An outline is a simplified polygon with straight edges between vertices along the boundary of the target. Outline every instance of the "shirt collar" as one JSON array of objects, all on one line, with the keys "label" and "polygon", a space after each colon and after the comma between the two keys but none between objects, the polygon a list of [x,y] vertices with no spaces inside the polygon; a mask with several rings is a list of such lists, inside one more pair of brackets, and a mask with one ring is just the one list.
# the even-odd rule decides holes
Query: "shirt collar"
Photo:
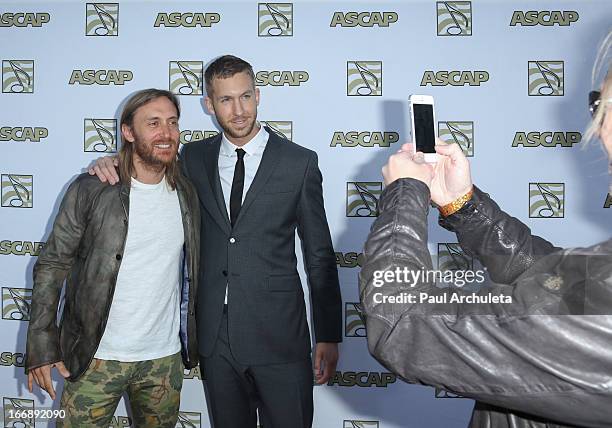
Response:
[{"label": "shirt collar", "polygon": [[241,147],[237,146],[227,139],[225,133],[223,133],[220,151],[222,155],[230,157],[237,157],[235,150],[240,147],[245,151],[247,155],[251,156],[262,151],[268,139],[269,135],[268,133],[260,123],[260,129],[256,135],[251,140]]}]

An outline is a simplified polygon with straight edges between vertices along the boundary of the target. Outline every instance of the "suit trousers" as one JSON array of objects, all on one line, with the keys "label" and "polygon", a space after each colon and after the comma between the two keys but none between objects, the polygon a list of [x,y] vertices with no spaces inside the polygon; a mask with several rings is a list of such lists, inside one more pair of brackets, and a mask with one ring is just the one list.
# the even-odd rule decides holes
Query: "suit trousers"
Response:
[{"label": "suit trousers", "polygon": [[311,428],[313,416],[313,371],[310,357],[301,361],[279,364],[250,366],[239,363],[232,355],[228,335],[228,317],[225,310],[212,355],[208,357],[200,356],[200,365],[204,373],[204,385],[207,393],[208,407],[214,428],[255,428],[257,424],[257,411],[259,412],[260,422],[265,428]]}]

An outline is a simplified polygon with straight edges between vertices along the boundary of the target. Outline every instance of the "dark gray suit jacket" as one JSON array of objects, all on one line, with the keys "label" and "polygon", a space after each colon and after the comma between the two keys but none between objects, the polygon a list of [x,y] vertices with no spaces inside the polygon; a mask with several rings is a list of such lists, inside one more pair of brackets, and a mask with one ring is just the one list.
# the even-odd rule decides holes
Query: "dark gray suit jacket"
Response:
[{"label": "dark gray suit jacket", "polygon": [[181,153],[184,170],[197,189],[202,208],[200,281],[197,306],[199,348],[201,355],[208,356],[212,353],[219,329],[224,303],[225,289],[228,284],[228,327],[231,350],[238,362],[250,365],[275,364],[302,360],[308,357],[311,348],[301,281],[296,268],[295,239],[296,227],[301,239],[311,298],[315,338],[317,342],[340,342],[342,333],[342,309],[336,262],[323,204],[322,177],[318,167],[316,153],[278,136],[274,131],[267,129],[270,136],[259,168],[246,196],[235,225],[231,227],[226,211],[218,171],[218,159],[222,135],[187,144]]}]

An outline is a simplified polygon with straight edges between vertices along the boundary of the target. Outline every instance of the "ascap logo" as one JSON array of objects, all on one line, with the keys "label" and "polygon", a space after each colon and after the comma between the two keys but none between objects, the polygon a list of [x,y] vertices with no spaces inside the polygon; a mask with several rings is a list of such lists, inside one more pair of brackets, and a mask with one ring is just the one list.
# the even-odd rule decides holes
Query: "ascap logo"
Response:
[{"label": "ascap logo", "polygon": [[529,218],[564,218],[565,196],[565,183],[529,183]]},{"label": "ascap logo", "polygon": [[605,200],[603,208],[610,208],[612,205],[612,195],[609,193],[608,193]]},{"label": "ascap logo", "polygon": [[34,400],[8,397],[3,397],[4,428],[34,428],[35,424],[34,411],[35,407],[34,404]]},{"label": "ascap logo", "polygon": [[472,6],[470,1],[441,1],[436,3],[437,15],[437,36],[472,36]]},{"label": "ascap logo", "polygon": [[133,79],[133,73],[128,70],[73,70],[69,82],[70,85],[78,84],[85,85],[91,85],[95,84],[102,85],[108,85],[112,84],[117,85],[123,85]]},{"label": "ascap logo", "polygon": [[220,133],[215,130],[184,130],[180,132],[180,143],[185,144],[189,143],[193,141],[197,141],[209,138]]},{"label": "ascap logo", "polygon": [[201,413],[195,412],[191,412],[179,411],[178,418],[176,426],[178,428],[198,428],[202,426],[201,419]]},{"label": "ascap logo", "polygon": [[578,132],[516,132],[512,145],[512,147],[516,147],[520,146],[527,147],[536,147],[540,146],[545,147],[553,147],[557,146],[564,147],[571,147],[581,141],[582,135]]},{"label": "ascap logo", "polygon": [[435,388],[435,398],[443,399],[454,398],[466,398],[447,391],[439,388]]},{"label": "ascap logo", "polygon": [[118,36],[119,26],[119,3],[86,3],[86,36]]},{"label": "ascap logo", "polygon": [[305,71],[260,71],[256,73],[255,81],[256,86],[268,86],[266,85],[275,86],[299,86],[303,83],[309,81],[309,74]]},{"label": "ascap logo", "polygon": [[40,251],[44,246],[45,242],[17,241],[4,240],[0,242],[0,255],[10,255],[25,256],[23,255],[38,256]]},{"label": "ascap logo", "polygon": [[1,174],[1,207],[24,208],[33,208],[33,175]]},{"label": "ascap logo", "polygon": [[280,137],[293,141],[293,121],[261,121],[262,124],[267,126]]},{"label": "ascap logo", "polygon": [[378,217],[378,201],[382,192],[382,182],[347,182],[347,190],[346,213],[346,217]]},{"label": "ascap logo", "polygon": [[470,121],[438,121],[438,135],[441,140],[447,143],[455,143],[460,146],[464,154],[468,157],[474,157],[474,122]]},{"label": "ascap logo", "polygon": [[564,96],[564,61],[528,61],[528,96]]},{"label": "ascap logo", "polygon": [[345,302],[345,337],[366,337],[366,331],[365,326],[360,316],[360,312],[357,307],[358,303],[356,302]]},{"label": "ascap logo", "polygon": [[465,253],[458,243],[437,243],[438,259],[438,271],[469,271],[473,270],[474,262],[473,258],[466,255]]},{"label": "ascap logo", "polygon": [[170,61],[169,66],[169,90],[173,93],[179,95],[203,95],[203,70],[204,66],[202,61]]},{"label": "ascap logo", "polygon": [[350,132],[335,131],[331,141],[330,147],[355,147],[359,146],[364,147],[374,147],[375,145],[381,147],[388,147],[399,140],[399,133],[395,132],[382,132],[376,131],[372,132],[366,131],[348,131]]},{"label": "ascap logo", "polygon": [[22,288],[2,287],[2,319],[8,320],[25,321],[30,321],[30,312],[32,296],[32,289]]},{"label": "ascap logo", "polygon": [[398,14],[395,12],[343,12],[339,11],[334,13],[329,27],[335,27],[339,25],[342,27],[372,27],[376,26],[383,27],[388,27],[393,23],[398,22]]},{"label": "ascap logo", "polygon": [[189,380],[196,378],[200,380],[204,380],[205,379],[202,374],[200,369],[199,365],[189,370],[184,370],[184,374],[183,378]]},{"label": "ascap logo", "polygon": [[293,3],[258,3],[258,36],[265,37],[288,36],[293,36]]},{"label": "ascap logo", "polygon": [[347,61],[347,96],[382,96],[382,61]]},{"label": "ascap logo", "polygon": [[22,142],[26,141],[35,142],[40,142],[41,139],[48,137],[48,129],[43,127],[2,127],[0,130],[0,141],[9,141]]},{"label": "ascap logo", "polygon": [[170,13],[158,13],[157,17],[154,24],[154,27],[160,27],[160,26],[173,28],[180,27],[192,28],[197,27],[211,27],[212,25],[220,22],[221,17],[219,13],[205,13],[195,12],[196,13],[189,12],[185,13],[175,12]]},{"label": "ascap logo", "polygon": [[16,13],[7,12],[0,15],[0,27],[41,27],[50,21],[50,13],[22,13],[20,12]]},{"label": "ascap logo", "polygon": [[84,152],[95,152],[99,153],[104,152],[113,153],[117,151],[117,119],[86,119],[84,121]]},{"label": "ascap logo", "polygon": [[379,428],[379,421],[374,421],[354,420],[344,420],[343,423],[343,428]]},{"label": "ascap logo", "polygon": [[364,387],[388,387],[388,385],[396,382],[397,378],[393,373],[385,372],[380,373],[378,372],[358,372],[348,371],[344,372],[336,371],[335,375],[328,381],[327,385],[332,386],[336,385],[344,387],[351,387],[355,386]]},{"label": "ascap logo", "polygon": [[488,81],[490,77],[488,71],[439,71],[435,72],[430,70],[424,72],[420,86],[425,86],[429,85],[434,86],[463,86],[467,85],[472,86],[479,86],[483,83]]},{"label": "ascap logo", "polygon": [[0,355],[0,366],[7,366],[24,367],[24,354],[22,353],[2,352]]},{"label": "ascap logo", "polygon": [[363,264],[363,253],[349,252],[348,253],[336,252],[335,255],[336,259],[336,263],[339,267],[350,268],[361,267]]},{"label": "ascap logo", "polygon": [[132,427],[132,421],[130,417],[126,416],[113,416],[110,423],[110,428],[121,428]]},{"label": "ascap logo", "polygon": [[510,26],[514,26],[518,25],[525,26],[534,26],[538,25],[545,26],[552,26],[556,25],[561,26],[568,26],[572,23],[578,21],[579,15],[577,11],[525,11],[514,11],[511,19]]},{"label": "ascap logo", "polygon": [[2,93],[34,93],[34,60],[2,60]]}]

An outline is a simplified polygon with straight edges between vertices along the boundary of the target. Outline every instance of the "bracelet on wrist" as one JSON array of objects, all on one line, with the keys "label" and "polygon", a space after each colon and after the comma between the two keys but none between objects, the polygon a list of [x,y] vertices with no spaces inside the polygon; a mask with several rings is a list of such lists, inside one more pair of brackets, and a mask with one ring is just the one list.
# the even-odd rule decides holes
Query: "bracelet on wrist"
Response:
[{"label": "bracelet on wrist", "polygon": [[473,189],[470,189],[467,193],[451,202],[443,206],[439,206],[438,209],[440,213],[443,217],[447,217],[451,215],[458,211],[464,206],[466,202],[470,200],[473,194]]}]

